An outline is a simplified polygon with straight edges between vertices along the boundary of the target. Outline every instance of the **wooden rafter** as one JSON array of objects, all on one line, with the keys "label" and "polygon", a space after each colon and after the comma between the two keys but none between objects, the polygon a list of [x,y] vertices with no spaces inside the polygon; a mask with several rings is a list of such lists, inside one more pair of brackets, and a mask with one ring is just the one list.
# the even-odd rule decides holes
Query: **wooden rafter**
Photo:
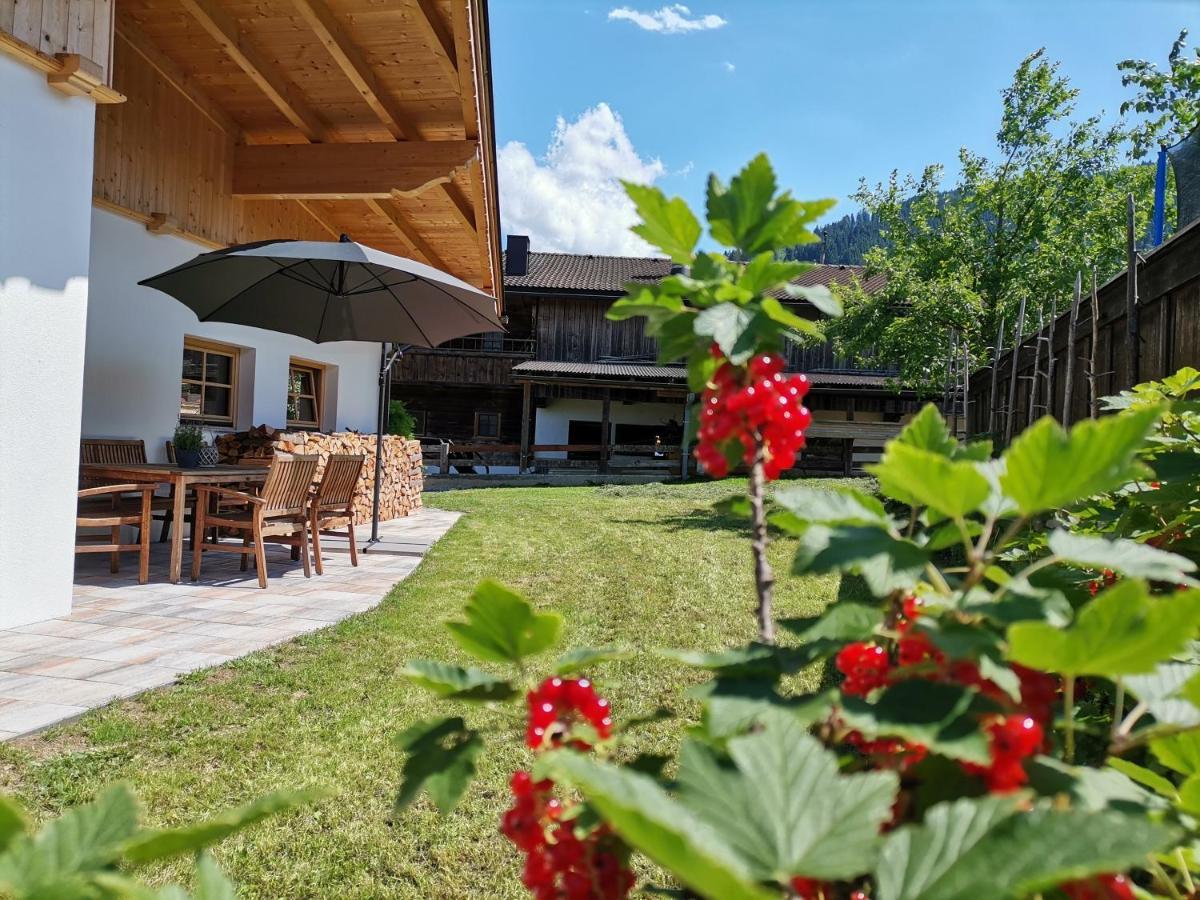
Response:
[{"label": "wooden rafter", "polygon": [[451,0],[451,4],[454,48],[456,56],[459,92],[464,126],[464,136],[468,139],[477,138],[479,133],[471,43],[468,0]]},{"label": "wooden rafter", "polygon": [[278,109],[309,141],[318,142],[326,138],[326,127],[307,103],[277,70],[265,60],[253,46],[240,35],[237,22],[212,0],[180,0],[182,5],[219,45],[222,49],[267,96]]},{"label": "wooden rafter", "polygon": [[297,9],[341,69],[388,130],[396,140],[417,139],[421,136],[418,129],[378,80],[361,52],[350,39],[344,28],[323,0],[293,0]]},{"label": "wooden rafter", "polygon": [[436,251],[412,225],[395,203],[389,200],[378,200],[369,198],[365,201],[372,211],[384,218],[392,229],[411,249],[424,258],[427,264],[449,272],[449,268]]},{"label": "wooden rafter", "polygon": [[294,199],[387,198],[395,194],[414,195],[434,184],[447,182],[476,157],[477,144],[465,141],[397,142],[238,145],[234,150],[232,194],[244,198]]},{"label": "wooden rafter", "polygon": [[[363,54],[336,16],[323,0],[292,0],[297,9],[364,100],[396,140],[416,140],[421,136],[418,128],[400,108],[393,95],[378,80]],[[418,4],[419,16],[427,30],[435,53],[449,64],[454,82],[458,84],[458,69],[451,59],[454,52],[453,38],[447,30],[435,6],[422,0]],[[456,219],[467,231],[472,240],[476,237],[476,218],[474,210],[452,183],[435,182],[432,186],[433,193],[449,204]]]},{"label": "wooden rafter", "polygon": [[300,207],[336,240],[340,238],[341,232],[336,228],[327,222],[324,217],[317,212],[310,203],[304,200],[296,200]]},{"label": "wooden rafter", "polygon": [[417,19],[426,31],[430,46],[450,78],[457,86],[461,69],[461,63],[456,53],[455,39],[443,20],[435,2],[431,0],[413,0],[417,13]]}]

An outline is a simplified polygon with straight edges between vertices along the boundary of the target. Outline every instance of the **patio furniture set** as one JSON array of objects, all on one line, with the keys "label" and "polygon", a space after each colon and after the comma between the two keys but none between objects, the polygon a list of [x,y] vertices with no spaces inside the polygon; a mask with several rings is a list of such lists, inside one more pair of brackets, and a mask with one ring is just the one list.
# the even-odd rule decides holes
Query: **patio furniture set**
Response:
[{"label": "patio furniture set", "polygon": [[[108,533],[78,535],[75,553],[110,553],[110,571],[118,573],[121,552],[139,552],[139,584],[148,581],[152,521],[162,521],[161,541],[171,540],[169,580],[178,584],[183,571],[183,524],[191,525],[192,580],[198,580],[205,552],[240,553],[243,572],[253,555],[260,588],[267,588],[265,542],[290,545],[293,559],[300,559],[306,578],[311,576],[310,544],[318,576],[323,573],[319,536],[347,532],[352,566],[358,566],[353,503],[366,455],[331,454],[318,478],[318,455],[276,454],[267,465],[219,465],[195,468],[147,461],[143,440],[82,439],[79,489],[76,528],[108,528]],[[130,526],[138,531],[135,543],[122,542],[122,529]],[[241,544],[221,540],[230,531],[241,537]],[[168,494],[158,494],[158,487],[166,485]]]}]

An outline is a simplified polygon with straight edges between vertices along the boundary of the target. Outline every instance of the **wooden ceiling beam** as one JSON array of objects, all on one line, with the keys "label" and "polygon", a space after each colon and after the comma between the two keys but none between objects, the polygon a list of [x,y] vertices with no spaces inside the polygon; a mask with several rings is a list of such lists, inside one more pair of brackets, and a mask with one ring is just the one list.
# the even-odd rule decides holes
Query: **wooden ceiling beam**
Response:
[{"label": "wooden ceiling beam", "polygon": [[301,15],[366,102],[396,140],[414,140],[421,137],[418,129],[409,117],[401,110],[395,100],[379,82],[362,53],[349,37],[341,23],[322,0],[292,0]]},{"label": "wooden ceiling beam", "polygon": [[458,84],[460,75],[460,62],[456,52],[455,38],[446,25],[434,0],[413,0],[418,20],[425,30],[429,39],[429,45],[453,83]]},{"label": "wooden ceiling beam", "polygon": [[468,139],[474,139],[478,137],[479,132],[471,41],[468,0],[451,0],[451,4],[454,50],[456,55],[459,91],[464,127],[464,136]]},{"label": "wooden ceiling beam", "polygon": [[466,197],[458,186],[451,181],[440,186],[455,218],[464,229],[469,232],[472,240],[476,238],[477,228],[473,203]]},{"label": "wooden ceiling beam", "polygon": [[366,202],[373,212],[385,218],[389,225],[411,249],[421,256],[428,265],[449,272],[449,267],[437,252],[411,223],[400,209],[391,200],[378,200],[369,197]]},{"label": "wooden ceiling beam", "polygon": [[243,198],[300,199],[389,198],[395,193],[415,194],[434,184],[448,182],[458,170],[467,166],[477,153],[477,143],[468,141],[405,142],[245,145],[235,146],[232,185],[232,195]]},{"label": "wooden ceiling beam", "polygon": [[326,128],[320,119],[298,92],[276,69],[260,56],[259,52],[241,36],[237,22],[217,4],[216,0],[179,0],[182,5],[238,66],[268,97],[279,110],[309,141],[318,142],[326,138]]},{"label": "wooden ceiling beam", "polygon": [[319,214],[309,201],[302,200],[297,200],[298,205],[326,231],[336,240],[339,240],[342,232],[326,221],[324,217]]}]

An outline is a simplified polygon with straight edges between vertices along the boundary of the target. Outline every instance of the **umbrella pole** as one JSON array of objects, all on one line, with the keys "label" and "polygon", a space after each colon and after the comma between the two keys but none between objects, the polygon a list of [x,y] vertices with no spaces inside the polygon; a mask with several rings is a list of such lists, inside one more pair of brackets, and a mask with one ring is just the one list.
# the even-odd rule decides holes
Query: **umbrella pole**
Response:
[{"label": "umbrella pole", "polygon": [[363,548],[364,553],[380,541],[379,532],[383,446],[383,440],[387,431],[390,408],[390,370],[409,344],[396,348],[389,356],[387,343],[381,343],[380,369],[378,394],[379,402],[376,443],[371,535]]}]

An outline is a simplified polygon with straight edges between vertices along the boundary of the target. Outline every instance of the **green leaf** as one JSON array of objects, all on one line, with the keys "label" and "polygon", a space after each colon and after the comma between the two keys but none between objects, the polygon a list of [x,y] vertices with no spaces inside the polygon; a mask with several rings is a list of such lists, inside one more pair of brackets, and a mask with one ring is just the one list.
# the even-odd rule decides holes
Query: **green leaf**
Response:
[{"label": "green leaf", "polygon": [[866,640],[872,637],[883,622],[883,612],[879,607],[845,601],[831,605],[823,615],[810,619],[783,619],[779,621],[780,626],[793,633],[804,643],[822,640],[841,642]]},{"label": "green leaf", "polygon": [[833,200],[804,202],[793,200],[787,192],[776,196],[777,184],[774,172],[765,154],[759,154],[735,175],[727,188],[715,175],[709,177],[706,206],[710,232],[714,240],[725,246],[739,249],[747,256],[817,240],[807,226],[835,205]]},{"label": "green leaf", "polygon": [[834,296],[826,285],[807,286],[788,284],[784,290],[788,297],[799,300],[804,300],[811,304],[819,311],[830,317],[841,317],[843,313],[842,303]]},{"label": "green leaf", "polygon": [[1177,830],[1139,815],[1128,815],[1112,810],[1077,810],[1055,811],[1044,807],[1014,815],[1020,797],[1010,795],[960,800],[931,807],[921,825],[906,825],[887,836],[876,876],[878,900],[1000,900],[1046,890],[1062,882],[1106,872],[1122,871],[1140,863],[1146,855],[1168,846],[1177,838]]},{"label": "green leaf", "polygon": [[989,496],[990,488],[987,480],[972,462],[951,460],[932,451],[924,450],[899,441],[889,443],[880,462],[866,468],[877,477],[883,493],[911,506],[926,506],[951,518],[961,518],[978,509]]},{"label": "green leaf", "polygon": [[1004,492],[1014,500],[1020,513],[1029,516],[1040,512],[1069,506],[1086,497],[1114,489],[1137,477],[1143,469],[1135,458],[1161,414],[1157,407],[1096,419],[1085,419],[1074,426],[1068,435],[1052,417],[1045,417],[1019,435],[1004,456],[1006,470],[999,480]]},{"label": "green leaf", "polygon": [[410,805],[423,787],[443,815],[448,814],[457,804],[476,771],[476,761],[484,743],[478,733],[468,728],[461,717],[445,717],[416,723],[397,736],[397,742],[408,754],[403,768],[401,785],[394,804],[394,811],[397,815]]},{"label": "green leaf", "polygon": [[0,852],[7,848],[15,838],[27,831],[29,826],[29,821],[24,811],[14,798],[0,794]]},{"label": "green leaf", "polygon": [[554,674],[561,675],[575,674],[583,670],[606,662],[620,660],[629,658],[632,654],[628,649],[612,646],[593,648],[577,648],[567,652],[560,657],[553,669]]},{"label": "green leaf", "polygon": [[875,527],[812,525],[801,535],[793,567],[794,574],[819,574],[834,571],[845,571],[862,575],[873,595],[877,597],[885,596],[893,591],[912,588],[920,578],[929,560],[926,552],[909,540],[891,537],[885,530]]},{"label": "green leaf", "polygon": [[561,628],[561,617],[557,612],[537,613],[524,597],[494,581],[485,580],[476,589],[464,610],[468,622],[448,622],[447,626],[457,643],[467,652],[487,661],[519,663],[525,658],[545,651],[558,641]]},{"label": "green leaf", "polygon": [[670,872],[681,882],[702,896],[719,900],[770,900],[776,894],[756,885],[748,867],[714,829],[670,796],[650,777],[566,751],[554,751],[543,755],[535,770],[537,777],[547,776],[574,786],[624,841]]},{"label": "green leaf", "polygon": [[1200,665],[1172,661],[1160,664],[1152,674],[1126,677],[1125,683],[1129,692],[1145,704],[1149,713],[1154,716],[1157,725],[1167,725],[1189,727],[1200,725],[1200,696],[1194,696],[1196,687],[1200,686]]},{"label": "green leaf", "polygon": [[72,896],[81,876],[108,867],[118,858],[122,846],[137,829],[138,806],[130,790],[121,783],[110,787],[91,803],[69,809],[56,819],[50,820],[36,835],[20,834],[15,836],[0,858],[0,886],[7,886],[13,894],[43,897]]},{"label": "green leaf", "polygon": [[919,449],[928,451],[946,457],[953,457],[958,448],[958,443],[950,433],[948,426],[935,404],[929,403],[918,412],[900,432],[894,441]]},{"label": "green leaf", "polygon": [[235,900],[237,893],[233,884],[224,874],[210,853],[204,852],[198,856],[196,867],[196,882],[193,900]]},{"label": "green leaf", "polygon": [[660,249],[675,262],[686,265],[692,261],[696,244],[701,234],[701,226],[683,199],[678,197],[669,200],[661,190],[656,187],[623,181],[624,190],[635,204],[641,223],[630,229],[652,245]]},{"label": "green leaf", "polygon": [[1200,775],[1200,732],[1194,730],[1152,740],[1149,745],[1152,753],[1162,765],[1188,777]]},{"label": "green leaf", "polygon": [[800,334],[815,337],[823,337],[820,327],[812,320],[801,317],[785,307],[780,301],[772,297],[764,297],[760,304],[760,309],[770,320]]},{"label": "green leaf", "polygon": [[886,688],[873,703],[859,697],[843,697],[842,719],[847,725],[869,737],[898,737],[909,743],[924,744],[930,751],[954,758],[981,764],[990,763],[988,738],[978,727],[976,708],[982,700],[976,693],[953,684],[933,682],[922,679],[906,679]]},{"label": "green leaf", "polygon": [[890,817],[899,781],[893,772],[876,772],[845,776],[838,773],[837,758],[806,731],[801,723],[777,718],[761,732],[730,740],[728,745],[734,768],[722,766],[709,749],[695,742],[686,742],[681,753],[678,778],[681,801],[720,833],[751,866],[755,877],[786,883],[794,874],[823,879],[846,879],[869,871],[877,858],[879,829]]},{"label": "green leaf", "polygon": [[808,725],[828,717],[833,704],[833,694],[829,691],[802,697],[785,697],[776,690],[773,681],[765,680],[717,678],[688,691],[688,695],[704,700],[702,723],[706,737],[718,740],[740,734],[756,726],[767,726],[779,717],[791,718]]},{"label": "green leaf", "polygon": [[752,327],[756,321],[756,314],[753,309],[726,302],[717,304],[701,311],[696,317],[694,327],[695,334],[711,338],[728,358],[737,365],[743,363],[754,354],[757,342],[756,332]]},{"label": "green leaf", "polygon": [[1062,530],[1051,531],[1047,542],[1052,553],[1070,563],[1094,569],[1108,568],[1128,576],[1175,583],[1197,583],[1187,574],[1196,571],[1197,565],[1185,557],[1124,538],[1110,539],[1098,536],[1075,534]]},{"label": "green leaf", "polygon": [[892,522],[879,499],[852,487],[839,487],[823,488],[804,485],[795,485],[779,490],[774,496],[775,503],[790,511],[802,523],[816,523],[828,525],[871,525],[886,528],[891,526]]},{"label": "green leaf", "polygon": [[1153,808],[1164,809],[1167,804],[1144,788],[1118,768],[1094,768],[1087,766],[1073,766],[1048,756],[1038,756],[1025,761],[1024,766],[1029,777],[1030,786],[1043,796],[1059,798],[1068,797],[1072,808],[1088,810],[1112,809],[1123,812],[1146,815]]},{"label": "green leaf", "polygon": [[1032,668],[1069,675],[1098,675],[1107,677],[1154,672],[1156,665],[1183,649],[1200,624],[1200,590],[1181,592],[1165,598],[1149,596],[1144,582],[1127,578],[1105,591],[1083,607],[1070,628],[1060,629],[1043,622],[1030,621],[1014,623],[1008,630],[1009,658]]},{"label": "green leaf", "polygon": [[1170,780],[1158,773],[1127,760],[1117,757],[1110,757],[1107,761],[1108,766],[1125,775],[1125,776],[1164,797],[1174,800],[1177,796],[1177,790]]},{"label": "green leaf", "polygon": [[209,820],[176,828],[143,831],[129,839],[122,848],[122,856],[131,862],[142,863],[201,850],[267,818],[311,803],[328,794],[324,790],[311,789],[296,791],[279,791],[268,794],[240,807],[223,812]]},{"label": "green leaf", "polygon": [[473,667],[469,669],[429,660],[412,660],[400,671],[400,675],[441,696],[451,699],[471,701],[505,701],[517,696],[519,692],[512,684]]}]

